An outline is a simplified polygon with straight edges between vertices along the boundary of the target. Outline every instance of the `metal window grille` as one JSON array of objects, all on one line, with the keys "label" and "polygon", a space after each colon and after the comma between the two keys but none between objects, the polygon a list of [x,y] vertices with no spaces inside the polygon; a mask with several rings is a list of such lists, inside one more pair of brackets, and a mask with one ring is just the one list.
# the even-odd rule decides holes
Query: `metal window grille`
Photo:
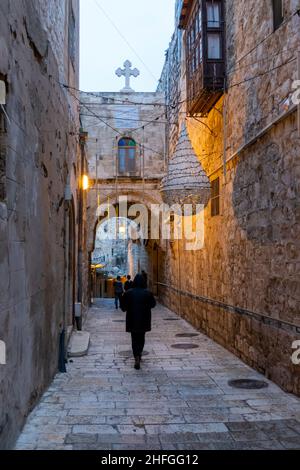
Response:
[{"label": "metal window grille", "polygon": [[273,16],[274,26],[274,30],[277,30],[280,26],[282,23],[284,19],[283,4],[283,0],[273,0]]}]

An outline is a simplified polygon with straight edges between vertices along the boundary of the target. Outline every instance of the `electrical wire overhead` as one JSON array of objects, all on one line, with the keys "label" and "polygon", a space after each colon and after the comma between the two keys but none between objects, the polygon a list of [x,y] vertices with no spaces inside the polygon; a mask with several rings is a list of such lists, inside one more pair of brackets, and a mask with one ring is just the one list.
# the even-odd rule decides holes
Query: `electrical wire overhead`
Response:
[{"label": "electrical wire overhead", "polygon": [[[273,30],[271,33],[270,33],[259,42],[245,54],[237,60],[235,65],[238,64],[251,54],[253,52],[262,44],[268,39],[273,36],[274,32]],[[297,9],[296,11],[292,13],[289,17],[285,19],[281,25],[281,27],[285,25],[291,21],[296,15],[300,16],[300,9]],[[229,69],[228,72],[229,74],[231,71],[231,69]]]},{"label": "electrical wire overhead", "polygon": [[[92,113],[94,117],[98,119],[108,127],[112,129],[117,135],[118,136],[123,137],[124,135],[125,134],[119,131],[119,130],[112,126],[103,119],[98,116],[98,115],[88,108],[85,104],[81,103],[79,98],[77,98],[75,94],[74,94],[69,90],[70,93],[73,98],[77,101],[90,112]],[[136,143],[142,150],[145,149],[150,150],[150,151],[159,155],[162,157],[164,157],[164,155],[156,150],[155,150],[150,147],[140,144],[138,142]],[[137,130],[131,130],[131,133],[133,133]]]},{"label": "electrical wire overhead", "polygon": [[[64,83],[57,81],[60,85],[67,89],[70,89],[79,93],[82,94],[89,96],[93,96],[96,98],[100,98],[110,101],[102,104],[104,105],[116,105],[116,103],[122,105],[126,106],[131,105],[156,106],[166,106],[165,102],[157,101],[152,102],[152,103],[132,101],[128,99],[121,99],[114,97],[111,96],[112,95],[116,93],[114,92],[108,93],[110,96],[106,96],[102,93],[94,92],[87,92],[79,89],[75,87],[70,86]],[[96,103],[98,105],[103,103]],[[138,95],[138,92],[134,94]],[[92,104],[94,103],[89,103]]]},{"label": "electrical wire overhead", "polygon": [[158,80],[141,57],[140,56],[136,50],[130,43],[125,36],[114,22],[107,13],[103,7],[99,4],[98,0],[94,0],[94,2],[97,7],[103,14],[111,24],[116,31],[123,40],[141,63],[142,63],[145,68],[155,81],[158,82]]},{"label": "electrical wire overhead", "polygon": [[265,75],[274,71],[284,66],[296,61],[296,60],[295,56],[294,58],[277,66],[270,69],[266,71],[249,78],[245,79],[240,82],[232,84],[233,85],[228,86],[228,89],[233,88],[237,86],[239,86],[255,79],[258,78],[265,76]]}]

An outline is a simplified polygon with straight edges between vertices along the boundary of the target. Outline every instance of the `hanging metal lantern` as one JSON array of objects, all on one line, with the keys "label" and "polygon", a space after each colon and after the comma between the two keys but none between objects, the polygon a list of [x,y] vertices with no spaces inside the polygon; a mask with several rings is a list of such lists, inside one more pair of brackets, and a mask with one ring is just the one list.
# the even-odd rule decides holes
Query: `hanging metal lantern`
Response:
[{"label": "hanging metal lantern", "polygon": [[197,204],[207,205],[210,198],[210,194],[211,190],[210,181],[199,160],[192,146],[185,123],[182,127],[179,139],[173,157],[170,159],[166,176],[162,179],[161,190],[163,201],[170,206],[174,204],[193,204],[194,207]]}]

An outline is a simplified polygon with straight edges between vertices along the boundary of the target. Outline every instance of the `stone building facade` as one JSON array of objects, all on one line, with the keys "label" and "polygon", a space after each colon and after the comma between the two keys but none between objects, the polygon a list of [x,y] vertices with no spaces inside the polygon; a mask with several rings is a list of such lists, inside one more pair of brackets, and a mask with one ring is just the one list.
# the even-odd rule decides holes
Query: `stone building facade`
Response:
[{"label": "stone building facade", "polygon": [[[269,0],[240,2],[235,0],[214,3],[224,5],[225,50],[226,54],[224,84],[221,95],[206,113],[190,112],[187,91],[188,71],[191,66],[187,58],[188,24],[197,1],[181,0],[177,2],[176,29],[167,56],[158,90],[165,93],[170,125],[168,143],[170,158],[174,152],[181,127],[185,120],[192,144],[212,186],[212,198],[205,210],[205,242],[203,250],[185,252],[183,242],[169,243],[166,252],[160,252],[160,299],[204,332],[289,392],[300,394],[300,368],[291,362],[293,341],[300,338],[300,165],[299,154],[300,150],[296,107],[292,102],[293,82],[298,77],[296,54],[300,44],[299,2],[295,0],[279,2]],[[178,87],[171,86],[176,77]],[[212,2],[206,2],[213,10]],[[174,78],[174,70],[180,71]]]},{"label": "stone building facade", "polygon": [[[152,204],[161,204],[160,183],[165,170],[166,154],[165,143],[166,127],[164,94],[160,93],[137,93],[133,92],[121,92],[81,93],[81,118],[83,129],[88,133],[87,154],[90,181],[91,185],[88,196],[88,250],[91,255],[94,250],[96,229],[101,220],[97,209],[101,204],[117,208],[120,197],[126,197],[128,202],[128,208],[134,204],[143,204],[150,210]],[[157,278],[157,244],[155,240],[148,240],[143,246],[147,245],[147,257],[143,247],[133,250],[140,258],[140,263],[129,261],[134,266],[138,266],[149,273],[150,285],[154,288],[154,282]],[[123,149],[121,144],[129,142],[133,145],[134,151],[127,144]]]},{"label": "stone building facade", "polygon": [[78,241],[78,216],[80,203],[84,213],[84,201],[78,184],[85,158],[84,148],[79,141],[79,123],[78,102],[60,83],[78,87],[79,65],[79,0],[50,1],[39,0],[13,1],[5,0],[0,2],[0,80],[2,91],[1,98],[5,103],[0,109],[0,340],[6,343],[6,365],[0,364],[0,448],[5,449],[12,446],[28,414],[52,379],[58,368],[59,345],[64,333],[73,323],[74,303],[77,299],[78,287],[76,276]]}]

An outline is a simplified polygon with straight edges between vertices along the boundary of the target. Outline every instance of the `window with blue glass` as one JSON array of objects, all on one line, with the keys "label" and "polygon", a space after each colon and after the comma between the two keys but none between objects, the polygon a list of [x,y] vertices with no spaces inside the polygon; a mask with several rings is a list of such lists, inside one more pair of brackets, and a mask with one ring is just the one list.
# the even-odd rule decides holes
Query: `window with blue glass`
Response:
[{"label": "window with blue glass", "polygon": [[136,168],[136,150],[137,148],[136,143],[133,139],[129,138],[121,138],[118,144],[118,169],[119,175],[127,175],[127,174],[131,175],[135,174]]}]

